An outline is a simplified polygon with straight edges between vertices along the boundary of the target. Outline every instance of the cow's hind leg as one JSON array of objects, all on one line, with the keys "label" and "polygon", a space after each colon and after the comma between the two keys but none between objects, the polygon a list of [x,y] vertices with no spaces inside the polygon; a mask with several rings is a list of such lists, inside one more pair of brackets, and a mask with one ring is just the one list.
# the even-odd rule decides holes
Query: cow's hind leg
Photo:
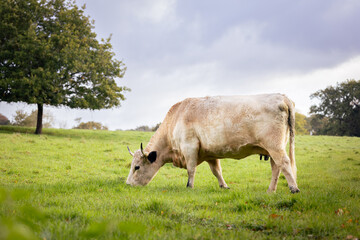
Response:
[{"label": "cow's hind leg", "polygon": [[268,189],[269,194],[271,192],[275,192],[277,187],[277,184],[280,173],[280,168],[277,166],[272,158],[270,158],[271,165],[272,171],[272,177],[270,185]]},{"label": "cow's hind leg", "polygon": [[296,193],[300,191],[298,187],[291,167],[290,160],[285,150],[279,150],[277,151],[269,151],[270,155],[276,166],[278,168],[282,171],[288,183],[290,189],[292,193]]},{"label": "cow's hind leg", "polygon": [[209,165],[211,170],[214,175],[218,180],[219,184],[220,187],[223,188],[229,189],[229,188],[224,180],[222,176],[222,171],[219,159],[217,159],[213,160],[207,161]]}]

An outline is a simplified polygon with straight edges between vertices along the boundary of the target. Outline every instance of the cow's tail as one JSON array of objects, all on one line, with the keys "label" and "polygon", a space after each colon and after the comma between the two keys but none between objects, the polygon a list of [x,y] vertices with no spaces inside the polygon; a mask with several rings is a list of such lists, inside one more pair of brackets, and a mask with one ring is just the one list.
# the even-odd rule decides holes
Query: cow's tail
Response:
[{"label": "cow's tail", "polygon": [[287,107],[288,105],[288,123],[290,139],[289,144],[289,156],[293,173],[293,174],[296,180],[297,172],[295,157],[295,105],[290,99],[285,96]]}]

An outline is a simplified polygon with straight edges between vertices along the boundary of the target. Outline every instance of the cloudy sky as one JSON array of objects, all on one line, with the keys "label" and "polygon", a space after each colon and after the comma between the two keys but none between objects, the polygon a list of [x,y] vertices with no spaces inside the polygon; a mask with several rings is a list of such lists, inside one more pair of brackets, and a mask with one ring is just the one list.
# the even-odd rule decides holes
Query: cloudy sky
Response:
[{"label": "cloudy sky", "polygon": [[[347,79],[360,79],[360,0],[300,0],[296,1],[274,0],[270,1],[260,0],[247,1],[243,0],[112,0],[77,0],[78,5],[86,4],[86,14],[95,20],[95,30],[99,38],[106,38],[112,33],[112,43],[117,59],[122,60],[127,66],[125,77],[119,80],[119,84],[129,87],[133,90],[125,94],[127,99],[120,108],[99,111],[79,110],[64,108],[45,107],[45,111],[50,111],[56,118],[55,127],[73,127],[75,118],[81,117],[83,121],[100,121],[112,130],[134,128],[141,125],[154,125],[162,120],[171,106],[184,98],[213,95],[242,95],[279,92],[287,94],[296,104],[297,111],[308,115],[309,107],[315,101],[308,98],[311,93]],[[0,112],[11,119],[17,109],[31,110],[36,107],[25,104],[10,104],[0,103]]]}]

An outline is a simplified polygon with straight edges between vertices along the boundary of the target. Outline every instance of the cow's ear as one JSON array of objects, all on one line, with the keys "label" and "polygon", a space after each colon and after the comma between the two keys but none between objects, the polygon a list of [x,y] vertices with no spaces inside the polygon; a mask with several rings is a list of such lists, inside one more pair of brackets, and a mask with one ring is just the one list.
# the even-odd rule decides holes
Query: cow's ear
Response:
[{"label": "cow's ear", "polygon": [[152,163],[156,161],[157,156],[157,152],[155,151],[153,151],[149,153],[147,157],[150,162]]}]

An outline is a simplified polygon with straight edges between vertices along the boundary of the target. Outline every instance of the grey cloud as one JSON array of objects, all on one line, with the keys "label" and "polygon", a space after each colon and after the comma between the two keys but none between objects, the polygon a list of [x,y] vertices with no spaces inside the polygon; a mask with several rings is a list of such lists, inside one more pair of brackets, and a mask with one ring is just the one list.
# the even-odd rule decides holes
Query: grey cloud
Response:
[{"label": "grey cloud", "polygon": [[[316,87],[326,86],[334,83],[335,79],[325,81],[329,74],[311,74],[322,69],[332,69],[360,55],[360,32],[357,25],[360,21],[360,1],[350,0],[317,0],[287,1],[283,0],[265,1],[232,0],[220,1],[196,0],[172,0],[136,1],[114,0],[78,0],[79,5],[87,3],[86,13],[95,19],[95,29],[99,37],[107,37],[112,33],[112,42],[117,58],[124,61],[128,69],[120,84],[132,88],[132,92],[126,93],[127,99],[120,108],[91,112],[72,110],[58,110],[60,118],[71,120],[81,115],[86,120],[103,120],[112,129],[121,128],[125,129],[144,124],[152,125],[162,120],[170,106],[183,98],[193,96],[237,94],[247,94],[278,91],[288,93],[299,101],[302,111],[306,114],[309,103],[304,101],[315,88],[301,87],[301,78],[307,78],[310,83],[314,77],[322,81]],[[339,73],[337,78],[345,77],[360,78],[358,73],[349,68],[349,74]]]}]

